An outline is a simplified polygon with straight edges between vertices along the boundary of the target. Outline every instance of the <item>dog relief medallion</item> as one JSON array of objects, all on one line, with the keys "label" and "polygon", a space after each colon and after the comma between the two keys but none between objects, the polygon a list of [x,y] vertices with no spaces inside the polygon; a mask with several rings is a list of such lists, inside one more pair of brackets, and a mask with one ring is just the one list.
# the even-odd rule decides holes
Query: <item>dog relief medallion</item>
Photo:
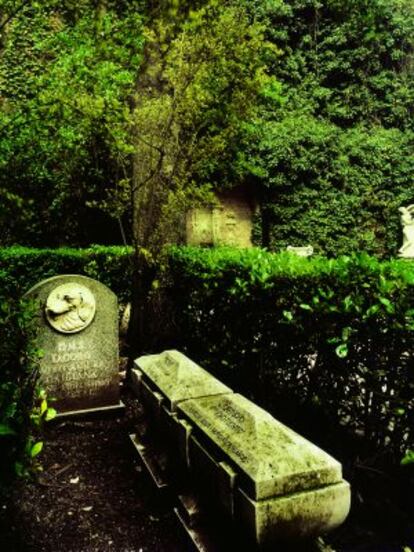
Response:
[{"label": "dog relief medallion", "polygon": [[81,331],[87,327],[92,321],[94,317],[96,309],[96,305],[95,298],[91,291],[85,286],[73,283],[68,283],[56,287],[50,294],[47,299],[45,309],[46,318],[51,326],[56,330],[62,333],[76,333]]}]

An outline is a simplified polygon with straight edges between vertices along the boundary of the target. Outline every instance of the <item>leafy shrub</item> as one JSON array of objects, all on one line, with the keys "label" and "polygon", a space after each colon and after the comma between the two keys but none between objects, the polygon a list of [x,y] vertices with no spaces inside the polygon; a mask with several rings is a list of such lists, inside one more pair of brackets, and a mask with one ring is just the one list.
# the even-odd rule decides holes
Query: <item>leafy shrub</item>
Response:
[{"label": "leafy shrub", "polygon": [[270,408],[280,418],[290,422],[290,416],[298,416],[295,408],[298,404],[327,416],[337,426],[344,426],[352,435],[361,437],[366,451],[384,451],[387,458],[399,462],[403,454],[414,445],[414,293],[414,263],[401,260],[382,262],[365,254],[329,260],[321,257],[302,259],[287,253],[273,254],[260,250],[173,248],[169,255],[169,292],[175,303],[174,320],[179,332],[177,344],[217,375]]},{"label": "leafy shrub", "polygon": [[0,249],[0,270],[4,271],[3,289],[7,291],[12,297],[20,297],[41,280],[60,274],[82,274],[98,280],[109,287],[118,297],[120,302],[128,302],[131,293],[132,269],[132,248],[117,246],[93,246],[87,249],[73,249],[69,248],[51,249],[36,249],[17,246],[13,247]]},{"label": "leafy shrub", "polygon": [[358,126],[345,130],[329,122],[319,120],[315,117],[295,114],[285,117],[281,122],[272,121],[263,125],[263,139],[254,146],[258,152],[257,166],[262,170],[262,181],[267,199],[264,204],[264,214],[270,227],[267,244],[274,249],[284,248],[288,245],[301,245],[312,244],[318,252],[334,256],[360,251],[365,251],[378,256],[388,257],[396,253],[401,244],[401,227],[398,210],[400,206],[413,203],[414,197],[411,182],[414,165],[413,147],[414,136],[413,132],[377,127],[369,128]]},{"label": "leafy shrub", "polygon": [[[105,3],[105,9],[88,0],[74,6],[72,2],[24,2],[18,11],[2,2],[2,17],[11,16],[7,26],[3,27],[0,48],[0,168],[0,232],[2,245],[21,243],[33,246],[56,246],[61,244],[88,245],[98,240],[102,243],[120,243],[121,237],[117,221],[128,208],[125,187],[130,176],[131,155],[134,151],[130,129],[130,97],[134,90],[141,59],[143,36],[140,7],[126,2]],[[99,205],[105,208],[105,215],[95,208]],[[127,223],[128,215],[122,221]]]},{"label": "leafy shrub", "polygon": [[245,145],[252,173],[263,194],[263,245],[276,250],[287,245],[313,244],[318,253],[335,256],[364,250],[374,255],[387,257],[395,253],[400,244],[401,232],[397,208],[414,202],[412,178],[414,160],[413,107],[414,82],[413,59],[414,3],[409,0],[366,0],[310,2],[306,0],[290,0],[286,2],[250,2],[252,11],[265,22],[267,37],[275,46],[278,53],[270,66],[270,74],[278,80],[282,103],[268,102],[263,105],[263,119],[256,125],[257,136]]},{"label": "leafy shrub", "polygon": [[1,285],[7,276],[5,272],[0,272],[0,333],[2,337],[0,348],[0,486],[6,482],[15,471],[20,475],[26,473],[32,462],[42,449],[42,442],[36,439],[40,424],[43,419],[52,417],[55,413],[48,406],[45,394],[37,386],[37,360],[40,354],[35,345],[34,330],[31,324],[32,316],[32,307],[29,302],[20,300],[7,294]]}]

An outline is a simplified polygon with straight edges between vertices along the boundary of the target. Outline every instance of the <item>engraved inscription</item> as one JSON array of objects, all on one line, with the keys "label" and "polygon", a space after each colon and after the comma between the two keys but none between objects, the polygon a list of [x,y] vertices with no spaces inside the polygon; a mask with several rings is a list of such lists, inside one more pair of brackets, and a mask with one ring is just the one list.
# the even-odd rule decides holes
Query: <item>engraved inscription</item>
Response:
[{"label": "engraved inscription", "polygon": [[164,357],[164,362],[166,366],[171,367],[176,367],[180,364],[179,363],[170,353],[166,353]]},{"label": "engraved inscription", "polygon": [[88,361],[92,359],[91,350],[87,348],[86,342],[83,340],[79,340],[75,342],[66,341],[68,342],[62,341],[57,343],[57,346],[55,351],[51,353],[50,361],[53,363],[65,363],[77,361],[79,362],[84,361]]},{"label": "engraved inscription", "polygon": [[88,382],[87,389],[91,390],[90,394],[109,383],[110,379],[104,377],[105,368],[105,364],[104,360],[96,357],[93,353],[86,340],[78,339],[75,341],[58,341],[54,350],[47,353],[47,367],[42,376],[42,380],[43,384],[52,385],[56,382],[67,391],[79,389],[86,382]]},{"label": "engraved inscription", "polygon": [[254,411],[241,407],[229,396],[212,401],[185,403],[182,408],[184,412],[224,450],[248,470],[256,471],[260,459],[261,466],[267,465],[275,455],[277,456],[284,451],[292,450],[297,446],[293,434],[281,425],[265,417],[258,415]]},{"label": "engraved inscription", "polygon": [[[232,440],[222,431],[217,426],[216,420],[212,419],[212,420],[206,418],[198,408],[196,404],[186,404],[186,412],[194,417],[195,421],[199,422],[202,427],[209,433],[215,436],[226,449],[233,452],[242,462],[247,463],[252,459]],[[226,425],[230,425],[230,428],[238,432],[242,432],[243,428],[233,420],[231,418],[227,413],[224,418],[226,422]],[[222,415],[225,410],[216,406],[213,410],[217,410],[217,414],[218,416]]]}]

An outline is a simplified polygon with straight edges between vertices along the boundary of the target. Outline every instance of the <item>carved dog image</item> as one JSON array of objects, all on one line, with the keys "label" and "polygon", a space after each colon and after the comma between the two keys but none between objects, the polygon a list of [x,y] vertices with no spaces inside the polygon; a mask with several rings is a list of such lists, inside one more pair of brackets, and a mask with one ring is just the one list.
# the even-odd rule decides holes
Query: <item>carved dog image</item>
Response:
[{"label": "carved dog image", "polygon": [[87,289],[82,286],[67,284],[53,291],[49,296],[46,303],[46,316],[50,324],[56,329],[64,333],[75,333],[87,327],[92,320],[95,312],[95,302],[93,296]]}]

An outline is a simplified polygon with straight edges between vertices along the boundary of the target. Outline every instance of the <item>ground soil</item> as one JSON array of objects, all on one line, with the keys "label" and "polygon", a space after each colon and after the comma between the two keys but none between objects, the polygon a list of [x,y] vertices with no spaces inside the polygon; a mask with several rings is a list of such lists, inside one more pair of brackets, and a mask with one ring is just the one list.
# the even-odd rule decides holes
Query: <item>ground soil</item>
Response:
[{"label": "ground soil", "polygon": [[42,462],[44,470],[37,481],[18,483],[8,501],[1,505],[0,524],[0,552],[183,552],[187,547],[169,503],[156,493],[150,479],[134,454],[128,435],[135,431],[135,422],[141,408],[127,395],[127,409],[124,416],[111,419],[54,423],[47,428]]},{"label": "ground soil", "polygon": [[[43,471],[36,480],[20,481],[6,499],[0,501],[0,552],[186,552],[190,550],[188,542],[174,515],[171,500],[159,493],[134,452],[128,435],[137,431],[137,421],[142,420],[143,414],[140,404],[128,391],[123,395],[127,406],[125,414],[114,418],[57,422],[49,425],[45,432],[45,447],[42,456]],[[326,549],[338,552],[403,552],[405,546],[414,546],[414,527],[406,512],[398,507],[393,493],[397,482],[379,478],[379,474],[368,470],[362,477],[352,476],[354,502],[351,515],[344,525],[325,539]],[[373,481],[366,489],[368,475]],[[228,552],[242,552],[237,548]]]}]

